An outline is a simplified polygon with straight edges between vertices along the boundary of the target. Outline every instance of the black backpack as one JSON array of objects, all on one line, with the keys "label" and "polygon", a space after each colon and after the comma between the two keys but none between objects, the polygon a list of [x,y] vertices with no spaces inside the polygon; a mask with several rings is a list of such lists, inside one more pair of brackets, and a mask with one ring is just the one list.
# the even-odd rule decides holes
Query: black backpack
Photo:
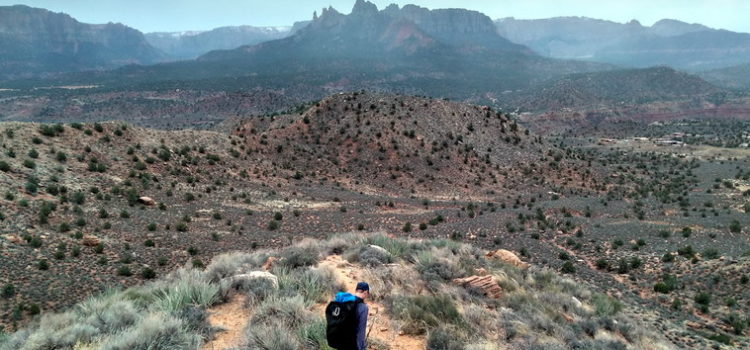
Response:
[{"label": "black backpack", "polygon": [[343,302],[345,303],[333,301],[329,303],[325,311],[327,324],[326,336],[327,336],[328,345],[333,348],[342,350],[357,349],[356,337],[355,333],[358,321],[357,311],[358,305],[363,301],[357,297],[356,301]]}]

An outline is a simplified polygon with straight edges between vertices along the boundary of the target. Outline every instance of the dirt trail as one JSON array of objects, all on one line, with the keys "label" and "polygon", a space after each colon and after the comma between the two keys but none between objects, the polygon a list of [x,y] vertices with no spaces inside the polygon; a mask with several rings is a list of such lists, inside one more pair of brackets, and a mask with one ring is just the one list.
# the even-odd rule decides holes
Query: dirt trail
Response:
[{"label": "dirt trail", "polygon": [[216,306],[208,310],[209,315],[208,320],[212,327],[219,327],[225,330],[217,333],[215,339],[203,345],[200,350],[218,350],[231,349],[240,346],[243,339],[242,332],[250,318],[250,310],[244,307],[244,297],[240,295],[234,295],[230,301]]},{"label": "dirt trail", "polygon": [[[251,316],[251,311],[244,307],[244,297],[235,294],[229,302],[215,306],[207,310],[209,314],[208,320],[211,326],[223,328],[225,331],[217,333],[215,339],[202,346],[200,350],[224,350],[237,348],[242,345],[243,337],[242,332]],[[369,309],[368,326],[370,339],[376,339],[386,344],[393,350],[424,350],[426,346],[426,340],[424,336],[415,336],[399,334],[396,324],[387,316],[385,307],[380,303],[368,302]],[[346,288],[350,292],[362,278],[362,269],[345,261],[339,256],[330,256],[319,263],[319,267],[328,268],[335,272],[337,278]],[[314,305],[313,311],[320,315],[324,314],[326,303]]]},{"label": "dirt trail", "polygon": [[[370,301],[368,301],[369,311],[368,323],[369,333],[369,337],[377,339],[388,345],[391,350],[422,350],[426,349],[426,340],[424,336],[415,336],[399,334],[399,330],[394,327],[394,322],[390,319],[386,313],[386,308],[381,304]],[[357,283],[362,280],[362,269],[345,261],[340,256],[334,255],[328,257],[319,263],[319,267],[329,268],[334,271],[339,281],[343,283],[347,292],[352,292]],[[326,304],[321,304],[314,307],[322,314]]]}]

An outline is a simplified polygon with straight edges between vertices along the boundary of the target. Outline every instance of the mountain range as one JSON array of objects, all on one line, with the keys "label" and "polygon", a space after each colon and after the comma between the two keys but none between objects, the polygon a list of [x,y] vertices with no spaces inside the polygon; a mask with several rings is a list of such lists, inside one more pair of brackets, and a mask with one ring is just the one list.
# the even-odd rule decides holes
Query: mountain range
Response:
[{"label": "mountain range", "polygon": [[146,33],[146,39],[150,44],[168,55],[170,59],[179,60],[194,59],[213,50],[226,50],[235,48],[283,38],[292,34],[307,25],[310,21],[300,21],[289,27],[258,27],[245,25],[241,26],[230,26],[217,28],[209,31],[183,32],[166,32]]},{"label": "mountain range", "polygon": [[0,7],[0,78],[13,78],[35,76],[43,74],[98,69],[110,69],[129,64],[152,64],[165,59],[163,53],[149,45],[142,33],[125,25],[112,23],[97,25],[81,23],[65,14],[18,5],[19,6]]},{"label": "mountain range", "polygon": [[431,10],[410,5],[401,8],[395,5],[379,10],[373,3],[359,0],[350,14],[346,15],[328,7],[309,24],[289,37],[234,49],[213,51],[195,60],[149,66],[133,66],[120,69],[97,79],[114,85],[157,84],[164,88],[206,87],[210,83],[221,89],[248,89],[257,87],[312,90],[322,97],[331,92],[350,90],[369,89],[463,99],[487,95],[500,96],[504,91],[522,89],[550,78],[567,74],[613,69],[609,64],[552,59],[539,56],[525,46],[513,43],[499,35],[491,19],[478,12],[457,9]]},{"label": "mountain range", "polygon": [[549,19],[521,20],[510,18],[500,19],[495,22],[501,35],[514,42],[529,46],[539,54],[550,57],[570,59],[581,59],[608,63],[630,67],[647,67],[659,65],[667,65],[677,69],[696,71],[722,68],[748,62],[750,61],[750,34],[713,29],[699,24],[691,24],[679,21],[666,19],[657,22],[651,26],[644,26],[635,20],[625,24],[582,17],[559,17]]}]

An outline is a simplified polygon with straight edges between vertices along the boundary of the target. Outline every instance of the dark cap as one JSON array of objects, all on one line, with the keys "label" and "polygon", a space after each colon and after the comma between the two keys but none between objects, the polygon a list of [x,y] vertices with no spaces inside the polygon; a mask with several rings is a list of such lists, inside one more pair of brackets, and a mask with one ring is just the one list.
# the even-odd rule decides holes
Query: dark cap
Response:
[{"label": "dark cap", "polygon": [[364,282],[359,282],[358,284],[357,282],[356,289],[354,290],[368,291],[370,290],[369,285],[368,283]]}]

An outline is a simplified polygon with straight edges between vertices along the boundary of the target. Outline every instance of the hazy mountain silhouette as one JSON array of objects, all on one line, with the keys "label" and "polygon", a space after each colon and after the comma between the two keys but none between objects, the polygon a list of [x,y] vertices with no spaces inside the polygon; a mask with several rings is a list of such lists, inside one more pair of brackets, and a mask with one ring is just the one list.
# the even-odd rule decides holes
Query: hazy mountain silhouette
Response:
[{"label": "hazy mountain silhouette", "polygon": [[527,45],[540,54],[551,57],[574,59],[583,59],[609,63],[631,67],[648,67],[658,65],[668,65],[677,69],[696,70],[710,69],[730,66],[750,61],[750,34],[740,33],[714,29],[698,24],[690,24],[674,20],[662,20],[649,27],[634,21],[625,24],[582,17],[560,17],[556,18],[533,20],[517,20],[513,18],[500,19],[495,22],[499,33],[514,42]]},{"label": "hazy mountain silhouette", "polygon": [[125,25],[112,23],[97,25],[80,23],[68,15],[20,5],[0,8],[0,77],[24,77],[42,74],[98,69],[109,69],[133,63],[146,64],[157,62],[164,58],[163,54],[148,44],[142,33]]}]

